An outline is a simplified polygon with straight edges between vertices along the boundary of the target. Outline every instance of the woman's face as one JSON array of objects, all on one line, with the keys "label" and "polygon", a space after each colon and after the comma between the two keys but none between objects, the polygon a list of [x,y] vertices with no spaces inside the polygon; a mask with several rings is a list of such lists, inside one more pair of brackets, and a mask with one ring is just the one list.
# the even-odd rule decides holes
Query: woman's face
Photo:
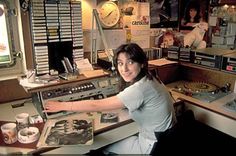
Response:
[{"label": "woman's face", "polygon": [[190,11],[190,17],[194,18],[196,16],[197,12],[197,10],[192,8],[193,9],[190,9],[189,13]]},{"label": "woman's face", "polygon": [[119,72],[121,76],[124,80],[126,82],[133,82],[134,80],[140,72],[141,70],[141,65],[139,63],[135,62],[134,61],[130,59],[129,55],[127,53],[123,53],[123,52],[119,54],[117,59],[118,69]]},{"label": "woman's face", "polygon": [[174,45],[174,39],[172,35],[165,35],[163,38],[163,42],[168,46],[170,46]]}]

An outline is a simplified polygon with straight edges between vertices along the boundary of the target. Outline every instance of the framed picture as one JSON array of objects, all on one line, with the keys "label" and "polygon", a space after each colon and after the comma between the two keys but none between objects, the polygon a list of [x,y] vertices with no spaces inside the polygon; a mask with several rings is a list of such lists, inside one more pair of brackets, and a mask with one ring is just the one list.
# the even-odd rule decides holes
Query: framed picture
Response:
[{"label": "framed picture", "polygon": [[149,1],[150,5],[150,27],[153,28],[176,28],[178,27],[179,11],[179,0],[151,0]]},{"label": "framed picture", "polygon": [[193,29],[193,25],[202,21],[207,22],[208,18],[208,9],[209,1],[207,0],[180,0],[180,30],[191,30]]}]

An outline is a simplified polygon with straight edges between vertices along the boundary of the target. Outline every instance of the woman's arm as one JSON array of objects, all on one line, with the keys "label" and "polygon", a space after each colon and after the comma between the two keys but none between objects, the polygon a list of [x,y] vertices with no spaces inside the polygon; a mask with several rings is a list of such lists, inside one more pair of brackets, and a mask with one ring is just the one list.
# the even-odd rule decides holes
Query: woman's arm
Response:
[{"label": "woman's arm", "polygon": [[67,111],[71,111],[86,112],[103,111],[116,109],[123,108],[124,106],[124,104],[119,100],[117,96],[113,96],[111,97],[102,99],[94,100],[89,100],[75,101],[67,102],[51,101],[47,101],[45,105],[45,109],[44,112],[50,112]]}]

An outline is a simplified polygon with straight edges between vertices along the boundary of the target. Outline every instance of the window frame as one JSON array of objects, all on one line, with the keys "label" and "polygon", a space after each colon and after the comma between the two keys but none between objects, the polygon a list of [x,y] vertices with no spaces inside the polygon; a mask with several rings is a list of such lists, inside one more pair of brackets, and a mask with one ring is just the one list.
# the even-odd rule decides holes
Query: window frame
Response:
[{"label": "window frame", "polygon": [[0,64],[0,81],[4,80],[17,78],[20,76],[24,75],[24,74],[26,70],[26,66],[24,50],[24,43],[22,26],[21,19],[21,14],[19,1],[11,0],[6,1],[2,0],[0,0],[0,4],[4,5],[5,9],[6,23],[7,23],[8,39],[11,61],[12,62]]},{"label": "window frame", "polygon": [[[8,44],[5,45],[9,47],[6,47],[6,50],[9,50],[7,53],[8,57],[9,55],[9,60],[3,61],[1,63],[1,58],[0,61],[0,68],[8,67],[8,66],[10,67],[14,65],[13,53],[12,52],[14,48],[14,44],[13,43],[10,39],[13,34],[12,33],[11,26],[12,24],[9,16],[10,16],[8,11],[9,5],[7,2],[8,1],[0,1],[0,6],[3,6],[3,16],[6,16],[2,18],[5,18],[5,22],[3,21],[5,23],[0,23],[1,26],[2,24],[4,29],[6,25],[7,34],[6,32],[6,35],[8,35],[3,37],[6,39],[3,39],[3,43],[4,41],[4,40],[8,40]],[[5,29],[4,30],[5,32]],[[9,52],[9,54],[8,53]]]}]

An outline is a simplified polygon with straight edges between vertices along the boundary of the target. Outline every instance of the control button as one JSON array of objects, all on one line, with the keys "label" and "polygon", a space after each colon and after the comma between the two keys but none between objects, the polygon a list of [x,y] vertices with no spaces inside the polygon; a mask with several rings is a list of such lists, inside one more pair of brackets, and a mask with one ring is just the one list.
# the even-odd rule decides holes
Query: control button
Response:
[{"label": "control button", "polygon": [[49,97],[53,94],[49,92],[47,94],[48,98]]}]

